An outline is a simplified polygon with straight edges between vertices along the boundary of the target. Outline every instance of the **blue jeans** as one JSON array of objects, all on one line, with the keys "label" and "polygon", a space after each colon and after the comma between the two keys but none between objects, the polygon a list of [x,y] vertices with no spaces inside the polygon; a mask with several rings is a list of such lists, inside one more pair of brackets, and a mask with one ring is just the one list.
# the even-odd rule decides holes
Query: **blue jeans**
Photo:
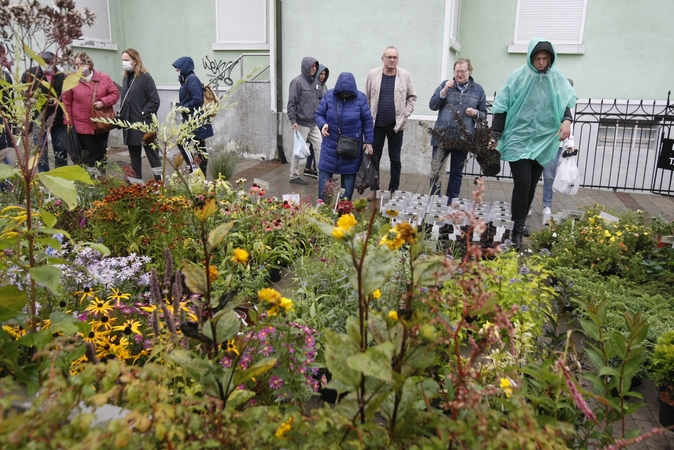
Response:
[{"label": "blue jeans", "polygon": [[[67,151],[61,143],[60,138],[62,133],[66,132],[66,127],[63,125],[52,124],[50,131],[52,145],[55,163],[55,168],[68,165],[68,156]],[[43,135],[35,137],[35,145],[42,150],[38,164],[38,172],[46,172],[50,170],[48,155],[47,134],[46,129]]]},{"label": "blue jeans", "polygon": [[[340,176],[341,188],[345,189],[345,197],[349,200],[351,200],[354,189],[356,174],[341,174]],[[323,170],[319,169],[318,188],[318,197],[322,200],[324,200],[324,189],[325,185],[328,180],[332,180],[334,174]]]},{"label": "blue jeans", "polygon": [[544,182],[543,187],[543,197],[542,206],[551,208],[553,199],[553,185],[557,170],[560,156],[563,150],[564,149],[560,146],[557,153],[555,157],[548,165],[543,172],[543,178]]},{"label": "blue jeans", "polygon": [[449,180],[445,196],[449,197],[449,205],[455,199],[460,197],[460,192],[463,175],[464,163],[467,157],[467,152],[456,149],[440,149],[436,146],[433,146],[432,166],[431,170],[430,189],[430,195],[439,195],[441,192],[441,184],[440,177],[447,158],[451,154]]},{"label": "blue jeans", "polygon": [[393,191],[398,190],[400,181],[401,169],[401,150],[404,132],[401,130],[396,133],[394,130],[395,124],[384,127],[374,127],[374,141],[373,143],[374,159],[378,172],[380,169],[380,162],[383,152],[384,140],[388,139],[388,149],[391,168],[389,191]]}]

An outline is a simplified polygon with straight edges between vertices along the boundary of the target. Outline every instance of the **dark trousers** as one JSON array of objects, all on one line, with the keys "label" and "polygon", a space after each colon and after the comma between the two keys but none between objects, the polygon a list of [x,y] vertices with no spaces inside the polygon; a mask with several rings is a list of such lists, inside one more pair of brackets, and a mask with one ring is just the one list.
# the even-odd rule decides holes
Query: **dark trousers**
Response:
[{"label": "dark trousers", "polygon": [[[109,132],[89,135],[87,134],[78,134],[78,135],[82,149],[82,163],[90,167],[95,167],[99,163],[105,163],[107,154],[107,144],[109,135]],[[103,172],[105,169],[103,166]]]},{"label": "dark trousers", "polygon": [[[66,149],[61,143],[60,138],[62,133],[66,132],[66,127],[63,125],[52,124],[50,131],[51,141],[54,155],[55,167],[56,168],[68,165],[68,155]],[[46,130],[42,136],[36,136],[35,143],[41,150],[41,154],[38,164],[38,172],[46,172],[50,170],[48,154],[47,134]]]},{"label": "dark trousers", "polygon": [[391,124],[390,126],[374,128],[374,140],[373,144],[374,160],[378,171],[379,171],[380,162],[383,152],[384,140],[388,139],[388,152],[391,165],[391,170],[389,187],[389,191],[393,191],[398,190],[400,182],[401,166],[401,150],[404,132],[401,130],[396,133],[394,130],[395,124]]},{"label": "dark trousers", "polygon": [[449,205],[454,199],[459,198],[462,181],[464,167],[464,163],[467,157],[467,152],[457,149],[444,149],[433,146],[432,166],[431,170],[430,191],[430,195],[439,195],[441,192],[441,180],[440,182],[441,173],[444,168],[447,157],[451,154],[449,182],[447,187],[446,196],[449,197]]},{"label": "dark trousers", "polygon": [[[130,155],[131,165],[136,177],[142,179],[142,174],[141,145],[128,145]],[[161,160],[156,150],[149,145],[143,145],[149,163],[152,168],[161,167]],[[159,179],[160,177],[155,176],[154,179]]]},{"label": "dark trousers", "polygon": [[[204,175],[207,179],[207,162],[208,154],[205,143],[205,139],[195,139],[197,144],[190,149],[187,148],[181,144],[177,145],[183,157],[192,171],[196,166],[196,158],[199,159],[198,165]],[[195,154],[190,151],[194,148]]]},{"label": "dark trousers", "polygon": [[544,169],[536,160],[528,160],[509,161],[514,183],[511,202],[511,213],[514,226],[516,230],[524,227],[528,211],[533,201],[537,184],[543,172]]}]

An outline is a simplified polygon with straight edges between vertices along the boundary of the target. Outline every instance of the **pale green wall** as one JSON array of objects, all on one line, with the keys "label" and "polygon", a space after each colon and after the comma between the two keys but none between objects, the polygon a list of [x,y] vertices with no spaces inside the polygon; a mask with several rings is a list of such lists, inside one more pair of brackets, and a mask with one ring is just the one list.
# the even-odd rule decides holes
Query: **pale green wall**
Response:
[{"label": "pale green wall", "polygon": [[[181,56],[191,56],[195,63],[195,72],[203,81],[210,79],[211,71],[203,69],[202,60],[207,55],[211,61],[233,61],[243,53],[269,53],[266,51],[234,50],[230,51],[212,50],[211,46],[216,40],[215,0],[109,0],[113,43],[118,44],[118,51],[76,48],[76,52],[83,50],[91,55],[97,68],[109,74],[115,82],[122,83],[121,54],[124,49],[131,47],[139,51],[146,67],[153,77],[158,86],[179,86],[176,73],[171,64]],[[246,73],[259,65],[266,67],[269,63],[269,57],[245,58],[244,72]],[[241,74],[238,66],[230,74],[235,82]],[[269,80],[269,70],[257,80]]]},{"label": "pale green wall", "polygon": [[[637,2],[629,0],[588,0],[584,38],[586,52],[582,55],[560,55],[557,66],[568,77],[573,79],[579,98],[666,99],[668,91],[674,89],[674,61],[672,57],[671,44],[674,40],[674,28],[671,24],[671,19],[674,15],[674,0],[652,0]],[[462,46],[460,57],[470,57],[475,69],[473,74],[476,81],[484,87],[488,96],[499,90],[510,72],[525,62],[525,54],[507,54],[507,46],[513,42],[516,7],[516,0],[463,0],[462,5],[460,39]]]},{"label": "pale green wall", "polygon": [[436,114],[429,110],[428,101],[440,81],[445,0],[403,1],[377,0],[282,0],[282,12],[283,106],[287,104],[289,82],[300,73],[301,59],[306,56],[312,56],[330,69],[329,88],[333,88],[339,74],[346,71],[354,74],[359,90],[364,91],[366,75],[370,69],[383,65],[381,57],[385,48],[393,44],[400,52],[399,66],[410,72],[417,91],[418,99],[414,114]]}]

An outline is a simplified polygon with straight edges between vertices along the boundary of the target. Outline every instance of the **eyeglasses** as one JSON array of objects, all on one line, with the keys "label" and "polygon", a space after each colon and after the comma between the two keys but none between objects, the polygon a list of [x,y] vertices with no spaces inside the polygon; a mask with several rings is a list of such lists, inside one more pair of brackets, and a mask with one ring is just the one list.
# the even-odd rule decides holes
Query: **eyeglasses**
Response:
[{"label": "eyeglasses", "polygon": [[399,58],[396,56],[384,56],[385,59],[392,60],[396,60]]},{"label": "eyeglasses", "polygon": [[467,70],[455,70],[455,74],[466,74],[470,72]]}]

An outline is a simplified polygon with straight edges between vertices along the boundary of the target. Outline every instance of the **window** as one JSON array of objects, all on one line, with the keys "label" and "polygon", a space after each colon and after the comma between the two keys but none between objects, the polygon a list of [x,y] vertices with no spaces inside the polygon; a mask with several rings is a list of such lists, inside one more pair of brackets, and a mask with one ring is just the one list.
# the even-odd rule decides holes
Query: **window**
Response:
[{"label": "window", "polygon": [[597,142],[597,148],[612,149],[616,151],[623,150],[642,150],[655,149],[658,132],[658,126],[650,122],[644,121],[602,121],[600,124]]},{"label": "window", "polygon": [[461,6],[461,0],[452,0],[451,12],[450,29],[450,48],[458,53],[461,49],[461,45],[459,41],[460,18]]},{"label": "window", "polygon": [[76,3],[76,10],[83,11],[85,7],[93,12],[96,17],[93,26],[84,26],[82,30],[83,34],[81,38],[73,42],[73,46],[99,48],[113,50],[117,50],[117,45],[112,42],[110,19],[108,0],[78,0]]},{"label": "window", "polygon": [[267,40],[267,9],[266,0],[216,0],[216,43],[211,47],[215,50],[241,50],[270,49]]},{"label": "window", "polygon": [[509,47],[508,51],[512,53],[526,53],[530,39],[535,36],[542,37],[550,40],[555,46],[557,53],[568,53],[583,54],[585,50],[583,38],[587,0],[518,0],[517,5],[514,41]]}]

